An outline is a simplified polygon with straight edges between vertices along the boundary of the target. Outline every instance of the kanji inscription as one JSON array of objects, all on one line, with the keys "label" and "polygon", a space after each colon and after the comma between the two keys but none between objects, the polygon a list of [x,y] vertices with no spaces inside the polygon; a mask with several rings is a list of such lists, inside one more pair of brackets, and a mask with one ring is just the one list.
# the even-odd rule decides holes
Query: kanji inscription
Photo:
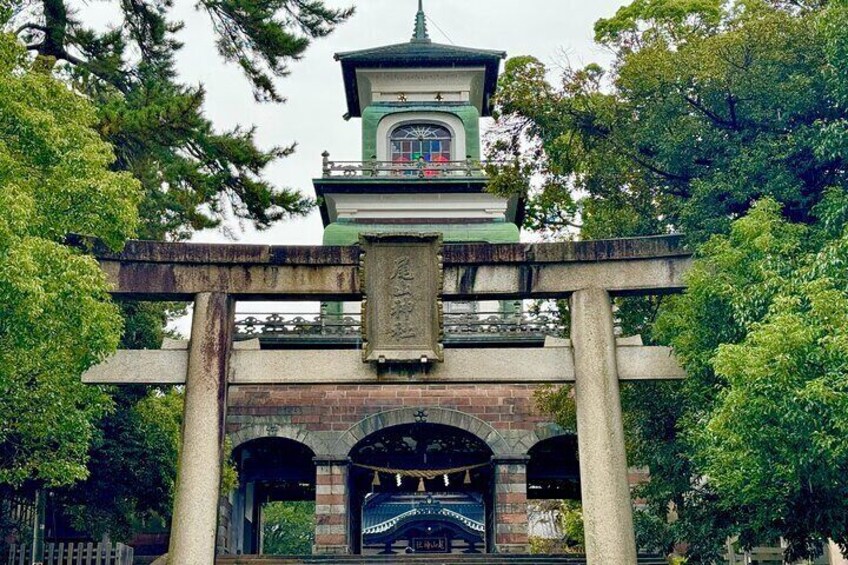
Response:
[{"label": "kanji inscription", "polygon": [[411,269],[411,258],[407,256],[402,256],[395,259],[393,270],[391,277],[393,283],[391,301],[391,312],[392,322],[390,332],[394,339],[399,340],[416,338],[418,333],[415,324],[415,317],[416,301],[412,287],[415,276]]},{"label": "kanji inscription", "polygon": [[362,249],[360,274],[363,292],[363,360],[367,362],[388,363],[428,363],[443,360],[442,335],[442,307],[441,303],[442,281],[441,236],[437,234],[381,234],[361,236]]}]

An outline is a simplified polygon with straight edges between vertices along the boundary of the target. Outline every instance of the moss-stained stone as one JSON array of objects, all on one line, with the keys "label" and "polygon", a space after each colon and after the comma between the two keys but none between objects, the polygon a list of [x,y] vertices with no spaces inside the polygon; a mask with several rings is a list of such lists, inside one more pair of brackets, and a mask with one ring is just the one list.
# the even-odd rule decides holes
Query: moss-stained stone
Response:
[{"label": "moss-stained stone", "polygon": [[324,232],[323,244],[327,246],[343,246],[358,245],[360,233],[408,233],[412,228],[417,232],[442,234],[445,243],[484,243],[495,244],[518,243],[520,239],[519,228],[514,224],[507,222],[496,222],[476,224],[461,224],[457,225],[435,224],[398,225],[347,223],[338,222],[328,225]]},{"label": "moss-stained stone", "polygon": [[458,117],[463,123],[466,136],[466,153],[474,160],[480,160],[481,156],[480,135],[480,115],[476,107],[470,104],[421,104],[376,103],[364,109],[362,113],[362,161],[370,161],[377,153],[377,130],[380,123],[386,116],[407,113],[420,113],[424,112],[448,114]]}]

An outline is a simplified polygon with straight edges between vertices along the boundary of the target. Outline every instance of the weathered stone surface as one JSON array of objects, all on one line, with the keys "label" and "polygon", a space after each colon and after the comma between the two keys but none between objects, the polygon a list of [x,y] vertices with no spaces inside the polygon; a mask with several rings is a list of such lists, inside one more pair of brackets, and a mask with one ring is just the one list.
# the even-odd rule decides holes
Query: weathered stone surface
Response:
[{"label": "weathered stone surface", "polygon": [[67,240],[67,244],[91,251],[97,257],[102,260],[124,262],[241,265],[257,264],[274,265],[342,265],[359,266],[359,249],[354,247],[312,246],[278,246],[231,244],[214,244],[129,240],[121,252],[114,252],[106,246],[95,240],[79,236],[70,236]]},{"label": "weathered stone surface", "polygon": [[144,384],[177,385],[185,383],[188,363],[188,351],[184,349],[161,350],[124,350],[120,351],[102,363],[88,370],[82,377],[82,382],[88,384]]},{"label": "weathered stone surface", "polygon": [[678,380],[686,378],[685,372],[670,347],[652,346],[625,346],[619,345],[616,350],[618,373],[619,380],[624,381],[649,380]]},{"label": "weathered stone surface", "polygon": [[[476,349],[451,349],[446,352],[444,363],[425,368],[399,368],[380,370],[361,362],[361,354],[355,350],[327,352],[319,350],[257,350],[254,345],[241,347],[237,344],[231,356],[229,379],[231,384],[359,384],[367,385],[420,383],[424,384],[565,383],[574,381],[574,366],[571,347],[558,345],[542,348]],[[188,355],[186,350],[135,351],[122,351],[83,374],[83,382],[90,384],[184,384]],[[616,349],[620,380],[675,380],[685,378],[685,374],[669,347],[620,346]]]},{"label": "weathered stone surface", "polygon": [[189,301],[198,293],[210,292],[227,293],[245,300],[301,299],[310,300],[357,299],[361,298],[356,266],[320,265],[304,266],[292,265],[222,264],[149,263],[144,262],[101,260],[100,264],[114,290],[111,294],[120,297],[157,301]]},{"label": "weathered stone surface", "polygon": [[[358,272],[359,247],[283,247],[142,242],[129,242],[124,251],[116,254],[95,246],[95,253],[113,285],[115,295],[155,300],[190,300],[198,292],[227,292],[245,300],[273,299],[358,300],[361,296]],[[581,288],[598,287],[617,293],[640,293],[677,292],[684,287],[682,276],[691,264],[690,254],[682,247],[679,235],[590,242],[574,242],[550,244],[480,245],[476,244],[445,246],[444,251],[445,281],[444,294],[446,298],[503,298],[564,296]]]},{"label": "weathered stone surface", "polygon": [[447,383],[546,382],[566,382],[574,379],[570,350],[565,348],[539,349],[452,349],[445,352],[444,362],[428,367],[415,366],[380,369],[362,363],[360,353],[356,351],[335,351],[331,356],[325,351],[237,351],[233,356],[231,382],[235,384],[297,384],[370,384]]},{"label": "weathered stone surface", "polygon": [[[101,265],[111,284],[114,296],[148,300],[188,300],[199,292],[228,292],[242,300],[301,300],[354,301],[362,298],[356,267],[332,265],[325,266],[197,265],[101,261]],[[682,258],[613,261],[604,263],[579,263],[536,265],[445,266],[443,298],[455,300],[534,298],[561,297],[590,286],[600,286],[615,294],[655,294],[681,291],[685,286],[683,276],[691,265],[691,258]]]},{"label": "weathered stone surface", "polygon": [[207,565],[214,562],[217,518],[226,409],[226,382],[231,342],[233,303],[225,294],[199,294],[195,301],[190,347],[189,345],[182,438],[169,550],[169,561],[183,565]]},{"label": "weathered stone surface", "polygon": [[841,551],[837,544],[831,541],[828,546],[828,553],[830,560],[831,565],[848,565],[848,559],[843,556]]},{"label": "weathered stone surface", "polygon": [[[572,294],[574,341],[539,350],[451,350],[447,362],[428,371],[375,370],[356,362],[357,352],[276,352],[252,350],[236,351],[228,368],[229,328],[219,324],[231,314],[232,300],[297,299],[337,301],[361,299],[363,291],[358,274],[360,248],[233,246],[131,242],[121,254],[94,247],[116,295],[151,300],[197,300],[191,348],[159,352],[124,352],[86,376],[87,382],[107,382],[116,374],[121,382],[183,382],[173,375],[188,372],[185,433],[171,543],[172,561],[189,565],[212,564],[222,428],[226,405],[226,375],[230,372],[231,391],[238,397],[227,431],[244,442],[264,433],[310,443],[330,454],[347,454],[351,446],[370,432],[413,420],[412,406],[427,408],[432,422],[464,428],[486,441],[497,456],[528,450],[536,440],[557,434],[533,408],[530,383],[576,381],[579,436],[590,565],[636,563],[617,379],[680,378],[684,375],[667,350],[614,343],[609,294],[652,294],[681,291],[692,259],[677,236],[600,242],[530,245],[465,245],[446,247],[444,296],[449,299],[495,299],[565,297]],[[325,515],[317,551],[345,554],[351,544],[336,514],[346,503],[336,484],[345,485],[344,472],[329,471],[329,477],[318,476]],[[516,507],[527,500],[511,470],[496,494],[504,519],[495,526],[499,551],[519,550],[527,541]],[[136,353],[149,354],[141,365]],[[476,388],[478,383],[487,384],[484,393]]]},{"label": "weathered stone surface", "polygon": [[603,288],[614,294],[657,294],[681,291],[685,286],[683,276],[691,265],[691,260],[687,257],[644,259],[618,259],[601,262],[583,262],[504,264],[495,263],[476,266],[446,265],[444,295],[453,299],[557,298],[585,288],[596,287]]},{"label": "weathered stone surface", "polygon": [[[130,240],[121,252],[116,253],[96,241],[77,236],[68,237],[68,244],[92,251],[101,260],[128,262],[207,264],[342,265],[359,266],[359,249],[354,246],[275,246],[232,244],[207,244]],[[447,245],[444,249],[444,265],[540,263],[588,262],[666,257],[687,257],[692,254],[684,247],[682,235],[661,236],[570,242],[533,244],[475,244]]]},{"label": "weathered stone surface", "polygon": [[682,236],[678,235],[629,238],[601,240],[532,244],[499,244],[495,245],[473,244],[446,246],[444,255],[445,265],[470,264],[482,264],[590,262],[601,261],[686,256],[690,254],[684,247]]},{"label": "weathered stone surface", "polygon": [[619,381],[612,309],[609,295],[604,289],[594,288],[576,292],[571,298],[572,332],[576,373],[575,392],[580,469],[587,560],[589,565],[635,565],[637,560],[620,398]]},{"label": "weathered stone surface", "polygon": [[442,307],[440,297],[442,290],[441,236],[421,234],[408,235],[392,234],[363,235],[361,239],[362,260],[360,285],[363,290],[363,345],[362,358],[364,362],[403,363],[441,362],[444,358],[442,342]]}]

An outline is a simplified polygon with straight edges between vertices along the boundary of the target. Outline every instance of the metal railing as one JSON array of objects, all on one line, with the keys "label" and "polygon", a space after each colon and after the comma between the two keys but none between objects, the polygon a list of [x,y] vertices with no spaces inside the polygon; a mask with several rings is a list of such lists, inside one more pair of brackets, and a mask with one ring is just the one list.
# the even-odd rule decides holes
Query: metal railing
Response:
[{"label": "metal railing", "polygon": [[346,178],[402,178],[424,179],[462,177],[487,177],[486,168],[495,163],[487,163],[469,158],[457,161],[449,161],[429,162],[421,158],[416,161],[403,162],[391,161],[381,161],[374,158],[368,161],[331,161],[329,153],[323,152],[322,177],[327,178],[341,177]]},{"label": "metal railing", "polygon": [[[361,314],[269,313],[252,313],[248,314],[237,314],[235,325],[237,339],[248,339],[252,338],[290,340],[317,338],[324,341],[343,340],[357,340],[361,338],[362,324]],[[559,317],[552,313],[502,312],[476,312],[472,313],[444,313],[445,341],[515,339],[543,339],[547,336],[561,337],[565,332],[565,327]]]}]

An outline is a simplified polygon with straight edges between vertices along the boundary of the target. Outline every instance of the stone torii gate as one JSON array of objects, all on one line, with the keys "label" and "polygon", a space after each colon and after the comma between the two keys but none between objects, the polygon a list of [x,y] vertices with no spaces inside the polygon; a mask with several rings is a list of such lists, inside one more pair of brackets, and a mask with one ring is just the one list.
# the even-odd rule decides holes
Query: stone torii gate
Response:
[{"label": "stone torii gate", "polygon": [[[575,383],[577,430],[588,564],[633,564],[637,563],[618,381],[681,379],[685,376],[668,348],[616,343],[611,296],[679,293],[692,259],[677,236],[533,245],[442,245],[431,235],[367,239],[360,247],[300,247],[190,244],[131,241],[120,254],[95,246],[95,255],[110,280],[116,297],[158,301],[194,301],[191,337],[187,350],[122,351],[84,375],[84,382],[95,384],[185,384],[185,411],[170,546],[170,562],[181,565],[214,564],[217,513],[228,384],[408,384]],[[264,300],[356,301],[364,298],[366,354],[355,351],[282,351],[233,349],[234,302]],[[550,347],[529,349],[441,349],[441,300],[515,300],[537,298],[569,298],[571,307],[571,338]],[[398,311],[410,316],[404,323],[428,330],[408,335],[396,323]],[[397,287],[397,278],[409,280]]]}]

